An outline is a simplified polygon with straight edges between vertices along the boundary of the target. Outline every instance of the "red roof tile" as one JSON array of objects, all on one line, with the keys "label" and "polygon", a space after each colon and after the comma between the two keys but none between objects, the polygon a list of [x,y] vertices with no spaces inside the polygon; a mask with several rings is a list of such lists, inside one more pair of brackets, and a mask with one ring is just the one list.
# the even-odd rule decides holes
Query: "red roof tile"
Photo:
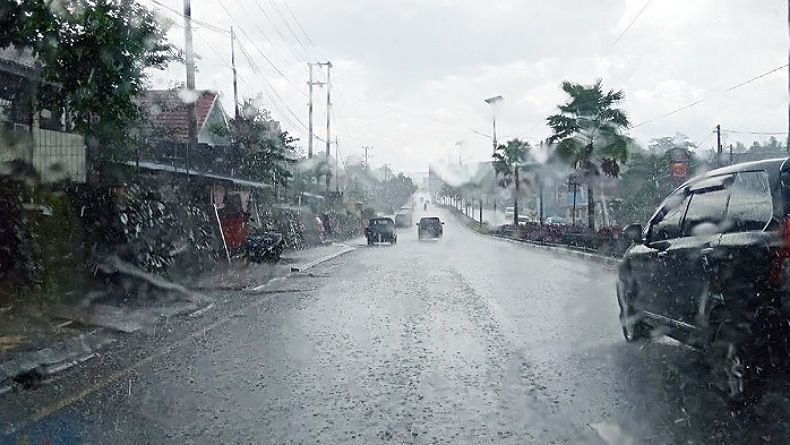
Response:
[{"label": "red roof tile", "polygon": [[[188,138],[188,111],[180,90],[150,90],[137,97],[137,101],[147,116],[147,121],[142,127],[144,132],[151,136],[160,138],[186,142]],[[202,129],[213,106],[218,100],[218,93],[206,90],[196,92],[200,94],[196,101],[196,108],[198,127],[198,132]]]}]

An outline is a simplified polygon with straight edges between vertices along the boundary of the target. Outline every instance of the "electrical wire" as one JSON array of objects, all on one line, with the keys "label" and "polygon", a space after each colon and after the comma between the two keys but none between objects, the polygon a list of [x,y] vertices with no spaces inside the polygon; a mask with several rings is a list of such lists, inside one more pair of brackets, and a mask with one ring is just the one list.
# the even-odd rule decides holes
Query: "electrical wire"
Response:
[{"label": "electrical wire", "polygon": [[784,135],[788,134],[788,131],[771,132],[749,131],[742,131],[727,129],[722,129],[722,131],[729,133],[739,134],[756,135]]},{"label": "electrical wire", "polygon": [[286,8],[293,19],[308,41],[313,47],[316,51],[323,59],[328,60],[328,58],[322,55],[317,45],[313,41],[293,12],[289,5],[287,1],[284,1],[283,4]]},{"label": "electrical wire", "polygon": [[[194,18],[190,17],[191,22],[198,25],[219,33],[226,34],[230,34],[230,31],[220,27],[198,20]],[[162,8],[172,12],[182,18],[186,17],[183,12],[184,11],[179,11],[169,6],[164,4],[157,0],[147,0],[152,3]],[[183,28],[183,25],[179,26]]]},{"label": "electrical wire", "polygon": [[238,23],[225,5],[222,1],[216,2],[222,7],[229,17],[239,30],[247,39],[251,45],[263,58],[273,69],[276,73],[284,79],[295,88],[297,87],[285,75],[273,62],[255,43],[254,39],[251,38],[247,33]]},{"label": "electrical wire", "polygon": [[194,34],[198,36],[218,58],[221,64],[228,68],[233,69],[232,65],[227,62],[225,57],[199,32],[195,30]]},{"label": "electrical wire", "polygon": [[[705,102],[706,98],[702,98],[696,101],[665,113],[632,126],[631,128],[637,128],[647,124],[687,109],[699,104]],[[720,92],[724,94],[746,85],[769,75],[773,73],[788,67],[787,63],[783,64],[783,65],[758,75],[736,85],[725,89]]]},{"label": "electrical wire", "polygon": [[[263,89],[264,94],[268,97],[270,104],[279,114],[279,118],[288,124],[293,128],[297,128],[300,126],[305,129],[307,128],[293,113],[285,104],[283,104],[289,112],[289,113],[295,117],[298,124],[291,120],[287,113],[282,110],[278,104],[278,102],[266,88]],[[251,90],[256,90],[243,76],[238,76],[241,81]],[[278,101],[282,102],[281,97]]]},{"label": "electrical wire", "polygon": [[[254,2],[280,38],[283,45],[285,47],[290,51],[290,55],[294,58],[287,62],[283,56],[283,60],[287,63],[292,63],[299,64],[301,59],[286,40],[283,34],[277,26],[275,26],[274,22],[263,8],[258,0],[254,0]],[[256,22],[254,25],[261,34],[269,43],[272,47],[276,47],[272,41],[263,30]],[[237,2],[244,11],[245,15],[252,16],[245,8],[242,0],[238,0]]]},{"label": "electrical wire", "polygon": [[[304,49],[307,50],[307,49],[301,41],[282,13],[279,8],[274,2],[273,0],[268,0],[269,2],[283,21],[290,32],[294,37],[299,45]],[[255,0],[256,2],[259,0]]]},{"label": "electrical wire", "polygon": [[640,10],[633,18],[618,36],[612,45],[612,47],[616,46],[622,38],[633,25],[636,21],[642,14],[652,1],[653,0],[647,0],[643,7]]}]

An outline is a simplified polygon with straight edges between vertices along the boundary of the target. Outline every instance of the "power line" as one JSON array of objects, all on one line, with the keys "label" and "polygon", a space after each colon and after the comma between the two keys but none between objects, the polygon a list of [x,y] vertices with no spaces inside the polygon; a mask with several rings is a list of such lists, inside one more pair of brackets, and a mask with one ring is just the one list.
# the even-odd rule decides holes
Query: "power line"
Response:
[{"label": "power line", "polygon": [[[194,23],[192,24],[197,24],[213,31],[229,35],[230,31],[225,29],[190,17],[190,20]],[[167,5],[162,3],[157,0],[147,0],[160,7],[176,14],[181,18],[185,17],[184,16],[182,11],[179,11]],[[184,27],[182,26],[175,25],[179,27]]]},{"label": "power line", "polygon": [[787,131],[773,132],[748,131],[742,131],[727,129],[722,129],[722,131],[724,131],[728,133],[740,134],[757,135],[785,135],[789,133]]},{"label": "power line", "polygon": [[269,2],[283,21],[288,29],[294,37],[299,45],[306,50],[305,46],[301,41],[298,36],[283,15],[279,8],[274,2],[273,0],[269,0]]},{"label": "power line", "polygon": [[283,4],[286,8],[293,19],[299,28],[305,36],[307,40],[316,50],[319,56],[323,59],[328,60],[328,58],[323,56],[317,46],[313,41],[293,12],[289,5],[287,1],[284,1]]},{"label": "power line", "polygon": [[642,14],[652,1],[653,0],[647,0],[647,1],[637,14],[633,18],[623,30],[615,40],[611,47],[616,46],[622,38],[633,25],[636,21]]},{"label": "power line", "polygon": [[[705,102],[706,98],[702,98],[694,102],[683,106],[663,114],[639,123],[639,124],[634,125],[630,128],[637,128],[647,124],[671,115]],[[721,94],[727,93],[741,87],[760,79],[773,73],[788,67],[788,63],[753,77],[745,81],[721,91]]]},{"label": "power line", "polygon": [[297,88],[273,62],[255,43],[254,39],[251,38],[247,33],[238,23],[222,1],[216,2],[220,5],[227,14],[231,20],[237,27],[243,35],[247,38],[249,42],[253,47],[275,71],[279,75],[295,88]]},{"label": "power line", "polygon": [[194,34],[198,36],[209,48],[219,59],[222,64],[227,68],[233,68],[230,64],[225,61],[225,57],[203,36],[201,34],[198,30],[194,30]]},{"label": "power line", "polygon": [[[283,44],[290,52],[294,59],[295,64],[300,64],[300,58],[286,40],[285,36],[275,24],[266,11],[262,6],[258,0],[254,0],[254,2],[280,38]],[[266,35],[256,22],[255,26],[264,37],[274,46],[270,39]],[[241,0],[237,2],[244,8]]]},{"label": "power line", "polygon": [[252,58],[244,46],[237,40],[238,46],[243,56],[244,56],[254,73],[259,74],[257,73],[261,70],[260,69],[257,64]]},{"label": "power line", "polygon": [[756,76],[748,80],[727,89],[723,92],[728,92],[734,90],[752,82],[778,71],[788,67],[788,63],[764,73]]},{"label": "power line", "polygon": [[[263,92],[269,99],[271,106],[280,114],[280,118],[294,128],[296,128],[300,126],[306,129],[304,124],[282,101],[282,100],[273,89],[274,95],[278,98],[280,102],[296,120],[299,125],[295,124],[288,115],[278,104],[278,102],[266,88],[263,88]],[[256,89],[243,77],[239,76],[243,83],[251,90]],[[266,79],[264,79],[269,86],[271,86]]]}]

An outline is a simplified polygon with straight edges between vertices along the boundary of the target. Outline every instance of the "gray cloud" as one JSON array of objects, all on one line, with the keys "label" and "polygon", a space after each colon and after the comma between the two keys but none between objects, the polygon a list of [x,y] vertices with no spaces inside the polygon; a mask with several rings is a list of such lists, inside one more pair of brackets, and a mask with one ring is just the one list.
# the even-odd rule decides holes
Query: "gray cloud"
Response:
[{"label": "gray cloud", "polygon": [[[345,154],[356,154],[362,144],[376,146],[374,162],[410,170],[425,169],[428,162],[457,154],[454,142],[466,139],[464,150],[471,159],[487,159],[491,140],[470,131],[490,132],[490,110],[482,99],[497,93],[506,97],[499,115],[500,136],[546,137],[545,119],[564,98],[558,86],[564,79],[587,83],[603,77],[605,87],[626,91],[625,108],[634,123],[643,122],[702,98],[702,104],[634,129],[631,133],[640,140],[682,132],[698,142],[708,137],[713,126],[750,131],[784,131],[787,125],[787,72],[778,72],[725,94],[722,90],[787,62],[787,5],[781,1],[715,0],[654,0],[615,46],[614,40],[645,4],[645,0],[506,0],[482,2],[478,0],[325,1],[288,0],[290,8],[320,48],[316,50],[302,37],[304,47],[298,44],[268,0],[257,0],[273,20],[266,20],[254,0],[225,1],[238,26],[246,32],[239,40],[261,70],[253,71],[243,56],[237,54],[243,96],[270,89],[262,79],[268,79],[284,102],[270,107],[288,130],[305,140],[305,133],[286,107],[306,122],[306,62],[329,57],[336,65],[333,74],[336,130]],[[202,55],[198,84],[222,90],[230,98],[228,38],[205,30],[200,32],[222,57],[217,56],[202,39],[195,38],[195,46]],[[194,17],[227,28],[233,22],[218,4],[194,4]],[[316,90],[317,135],[323,137],[323,90]],[[157,85],[182,76],[182,67],[156,76]],[[260,48],[289,80],[275,73],[253,46]],[[274,0],[293,29],[299,30],[280,0]],[[182,30],[174,30],[173,40],[180,44]],[[176,9],[181,3],[176,0],[166,0]],[[732,133],[728,140],[744,139]]]}]

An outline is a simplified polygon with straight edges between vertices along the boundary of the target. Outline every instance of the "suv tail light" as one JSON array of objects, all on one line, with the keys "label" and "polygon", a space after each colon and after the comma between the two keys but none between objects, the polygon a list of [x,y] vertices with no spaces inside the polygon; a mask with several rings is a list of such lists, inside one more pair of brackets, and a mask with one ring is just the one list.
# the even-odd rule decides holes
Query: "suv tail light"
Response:
[{"label": "suv tail light", "polygon": [[782,244],[773,260],[770,277],[770,284],[777,287],[781,286],[785,278],[785,271],[790,272],[790,267],[786,267],[786,264],[790,258],[790,216],[787,216],[784,222],[779,229],[782,240]]}]

